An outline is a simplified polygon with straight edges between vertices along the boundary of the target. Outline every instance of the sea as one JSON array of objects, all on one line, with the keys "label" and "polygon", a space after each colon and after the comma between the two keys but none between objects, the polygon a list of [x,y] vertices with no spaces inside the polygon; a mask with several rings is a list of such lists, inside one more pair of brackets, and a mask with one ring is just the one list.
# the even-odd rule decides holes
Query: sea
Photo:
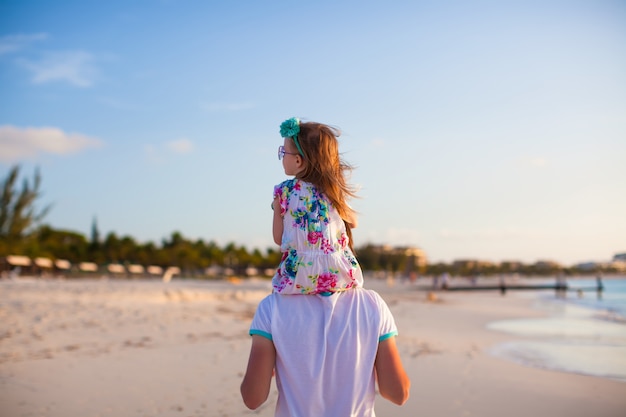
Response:
[{"label": "sea", "polygon": [[596,288],[596,279],[574,279],[566,281],[570,290],[562,297],[557,297],[553,291],[541,291],[530,293],[519,293],[515,296],[532,297],[533,307],[546,313],[546,317],[497,321],[488,324],[488,329],[507,333],[515,336],[514,340],[494,346],[489,351],[492,355],[519,363],[525,366],[606,378],[626,383],[626,276],[602,279],[603,290],[600,296],[594,291],[576,291],[577,288],[585,289]]}]

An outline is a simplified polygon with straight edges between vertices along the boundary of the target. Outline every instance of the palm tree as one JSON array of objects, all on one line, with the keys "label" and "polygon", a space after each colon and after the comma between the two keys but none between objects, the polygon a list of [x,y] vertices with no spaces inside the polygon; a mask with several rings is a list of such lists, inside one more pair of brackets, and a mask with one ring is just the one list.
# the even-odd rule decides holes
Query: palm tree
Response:
[{"label": "palm tree", "polygon": [[4,181],[0,185],[1,189],[0,202],[0,251],[7,254],[15,252],[19,252],[21,240],[43,219],[52,206],[47,206],[40,211],[36,211],[34,204],[37,199],[41,196],[40,188],[41,182],[41,177],[38,169],[35,170],[32,186],[28,179],[24,180],[21,191],[16,190],[16,184],[19,174],[20,166],[16,165],[10,169],[9,173]]}]

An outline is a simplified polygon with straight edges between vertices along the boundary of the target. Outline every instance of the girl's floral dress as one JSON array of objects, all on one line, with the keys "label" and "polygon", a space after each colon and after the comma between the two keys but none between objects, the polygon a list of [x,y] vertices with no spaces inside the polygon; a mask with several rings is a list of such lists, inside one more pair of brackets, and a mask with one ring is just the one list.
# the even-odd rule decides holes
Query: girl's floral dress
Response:
[{"label": "girl's floral dress", "polygon": [[283,294],[326,294],[363,286],[363,277],[361,269],[354,255],[348,245],[348,238],[343,220],[327,198],[311,184],[297,179],[290,179],[274,187],[274,198],[278,198],[284,226],[281,246],[282,258],[272,281],[274,291]]}]

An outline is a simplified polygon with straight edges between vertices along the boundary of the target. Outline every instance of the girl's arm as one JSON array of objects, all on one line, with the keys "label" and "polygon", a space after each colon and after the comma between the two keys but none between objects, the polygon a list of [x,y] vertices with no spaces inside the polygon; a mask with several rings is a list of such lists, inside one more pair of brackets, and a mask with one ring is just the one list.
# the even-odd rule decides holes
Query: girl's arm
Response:
[{"label": "girl's arm", "polygon": [[279,199],[275,197],[272,204],[273,212],[274,212],[273,217],[273,238],[275,243],[280,246],[282,244],[283,222],[283,218],[281,215],[281,209]]},{"label": "girl's arm", "polygon": [[275,364],[276,352],[272,341],[260,335],[252,335],[252,344],[247,369],[241,387],[241,393],[244,403],[248,408],[253,410],[258,408],[267,400],[269,393]]},{"label": "girl's arm", "polygon": [[379,343],[375,364],[379,391],[382,397],[398,405],[402,405],[409,399],[410,380],[403,367],[397,347],[396,341],[396,337],[391,337]]}]

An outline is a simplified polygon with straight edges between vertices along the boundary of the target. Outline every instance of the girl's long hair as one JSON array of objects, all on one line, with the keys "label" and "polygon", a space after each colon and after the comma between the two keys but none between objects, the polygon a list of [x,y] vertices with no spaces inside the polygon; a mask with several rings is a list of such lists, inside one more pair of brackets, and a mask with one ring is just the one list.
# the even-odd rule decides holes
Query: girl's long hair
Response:
[{"label": "girl's long hair", "polygon": [[344,219],[354,218],[356,214],[346,201],[356,197],[356,189],[347,182],[347,175],[352,171],[353,167],[344,161],[339,154],[339,146],[337,138],[341,133],[337,128],[314,122],[301,122],[298,140],[304,154],[306,169],[296,177],[316,186],[330,201],[344,220],[349,240],[349,247],[354,251],[350,226]]}]

